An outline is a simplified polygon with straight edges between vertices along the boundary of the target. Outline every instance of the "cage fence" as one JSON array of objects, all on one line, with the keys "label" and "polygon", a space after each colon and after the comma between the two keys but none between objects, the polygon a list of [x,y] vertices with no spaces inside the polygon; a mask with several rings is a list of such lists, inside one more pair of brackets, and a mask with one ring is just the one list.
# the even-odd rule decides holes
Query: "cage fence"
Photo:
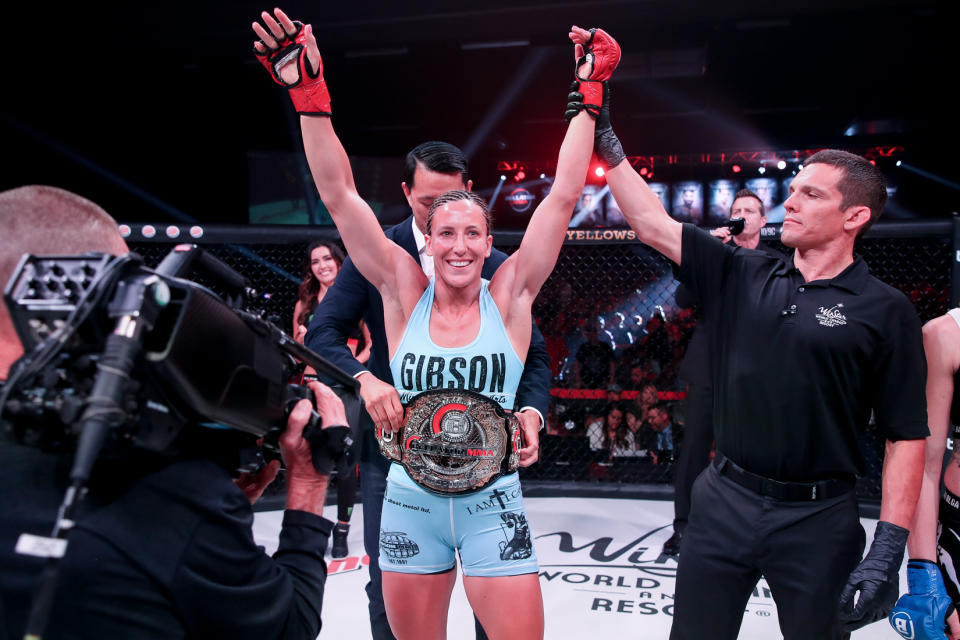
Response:
[{"label": "cage fence", "polygon": [[[551,403],[541,441],[540,462],[521,471],[524,480],[625,485],[669,485],[683,444],[687,383],[679,372],[697,320],[697,310],[678,307],[672,263],[638,241],[600,239],[584,242],[568,241],[532,309],[546,343],[552,374]],[[220,230],[207,228],[203,237],[193,241],[246,277],[253,287],[252,306],[284,330],[291,331],[298,286],[305,272],[306,248],[313,239],[336,239],[333,229],[249,227]],[[923,323],[945,312],[951,304],[955,243],[951,225],[914,225],[886,234],[880,225],[858,242],[857,250],[878,278],[904,292],[915,306]],[[858,495],[865,500],[879,500],[884,441],[871,426],[860,437],[866,470],[858,483]],[[167,238],[138,239],[134,228],[129,245],[154,267],[175,244]],[[517,249],[520,233],[497,233],[496,246],[509,254]],[[763,241],[788,253],[771,233]],[[197,280],[216,290],[215,284]]]}]

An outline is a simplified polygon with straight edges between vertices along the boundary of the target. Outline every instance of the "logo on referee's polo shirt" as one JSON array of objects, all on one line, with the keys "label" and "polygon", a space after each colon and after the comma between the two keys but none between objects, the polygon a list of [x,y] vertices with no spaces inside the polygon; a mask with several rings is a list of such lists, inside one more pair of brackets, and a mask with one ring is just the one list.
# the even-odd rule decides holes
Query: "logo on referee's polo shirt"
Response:
[{"label": "logo on referee's polo shirt", "polygon": [[821,325],[829,327],[842,325],[846,325],[847,323],[846,317],[842,314],[840,310],[843,306],[842,302],[830,308],[820,307],[819,311],[815,316]]}]

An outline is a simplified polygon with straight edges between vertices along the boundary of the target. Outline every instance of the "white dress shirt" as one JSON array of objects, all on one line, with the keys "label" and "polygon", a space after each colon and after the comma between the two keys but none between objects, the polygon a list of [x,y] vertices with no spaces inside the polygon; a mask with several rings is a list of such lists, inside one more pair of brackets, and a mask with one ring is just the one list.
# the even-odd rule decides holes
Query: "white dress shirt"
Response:
[{"label": "white dress shirt", "polygon": [[420,230],[416,223],[415,218],[411,217],[411,222],[414,236],[419,256],[420,264],[425,274],[429,278],[433,278],[435,274],[433,257],[426,252],[425,236]]}]

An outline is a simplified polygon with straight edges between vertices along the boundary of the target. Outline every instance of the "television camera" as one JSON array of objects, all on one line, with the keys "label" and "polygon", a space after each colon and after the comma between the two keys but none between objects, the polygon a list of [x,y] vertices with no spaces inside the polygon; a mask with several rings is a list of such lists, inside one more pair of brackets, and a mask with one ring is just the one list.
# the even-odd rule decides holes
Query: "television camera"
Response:
[{"label": "television camera", "polygon": [[[182,443],[195,433],[235,451],[236,471],[255,471],[268,457],[279,457],[279,440],[295,402],[313,395],[306,387],[291,382],[301,363],[311,366],[337,390],[354,426],[360,409],[359,384],[353,378],[292,339],[268,321],[242,307],[252,292],[243,276],[194,245],[177,245],[154,270],[137,255],[24,256],[3,295],[25,354],[12,368],[0,395],[0,419],[6,432],[20,443],[54,451],[75,452],[66,492],[50,538],[22,535],[17,551],[51,558],[27,624],[39,636],[45,626],[56,583],[56,566],[92,470],[101,453],[122,457],[137,450],[175,457]],[[328,472],[352,445],[349,426],[321,427],[321,417],[314,411],[303,435],[310,442],[313,463],[319,472]],[[183,277],[194,270],[207,278],[223,295]]]}]

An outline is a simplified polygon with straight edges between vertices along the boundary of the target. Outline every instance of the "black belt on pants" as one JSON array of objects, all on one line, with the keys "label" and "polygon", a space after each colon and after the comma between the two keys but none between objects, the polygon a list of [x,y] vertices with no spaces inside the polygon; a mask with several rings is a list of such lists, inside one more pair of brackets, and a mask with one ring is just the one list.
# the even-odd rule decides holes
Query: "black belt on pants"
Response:
[{"label": "black belt on pants", "polygon": [[713,461],[713,465],[720,473],[736,483],[760,495],[787,501],[813,501],[829,499],[842,495],[852,490],[855,484],[853,480],[837,478],[808,483],[796,482],[785,482],[772,479],[750,472],[738,466],[722,454],[717,453]]}]

